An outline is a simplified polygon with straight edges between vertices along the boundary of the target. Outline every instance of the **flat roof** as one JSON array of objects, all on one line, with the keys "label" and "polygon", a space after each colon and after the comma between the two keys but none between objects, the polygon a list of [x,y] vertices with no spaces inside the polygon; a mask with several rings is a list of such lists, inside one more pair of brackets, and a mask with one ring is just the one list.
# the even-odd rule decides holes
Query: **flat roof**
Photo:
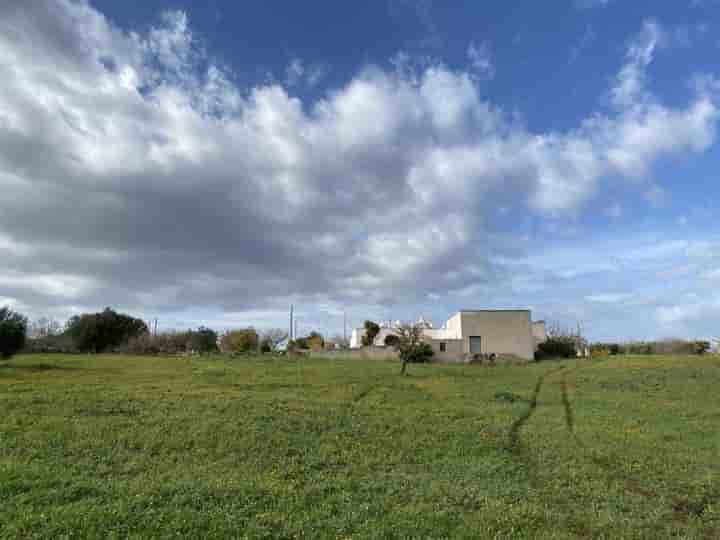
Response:
[{"label": "flat roof", "polygon": [[460,310],[459,313],[485,312],[530,312],[530,309],[476,309],[472,310]]}]

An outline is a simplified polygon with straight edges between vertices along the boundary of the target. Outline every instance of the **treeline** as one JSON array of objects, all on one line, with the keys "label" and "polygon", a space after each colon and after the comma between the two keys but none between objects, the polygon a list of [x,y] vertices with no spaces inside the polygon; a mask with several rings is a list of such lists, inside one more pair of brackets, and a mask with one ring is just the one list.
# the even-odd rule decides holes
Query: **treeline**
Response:
[{"label": "treeline", "polygon": [[664,339],[666,340],[633,342],[621,343],[595,343],[590,346],[590,351],[593,356],[602,356],[628,354],[641,355],[666,355],[670,354],[681,355],[701,355],[710,351],[711,345],[710,341],[700,340]]},{"label": "treeline", "polygon": [[164,354],[168,355],[221,353],[240,354],[255,354],[277,352],[284,343],[283,350],[313,349],[325,347],[327,343],[321,334],[312,331],[308,336],[287,342],[288,333],[281,329],[270,329],[259,331],[253,328],[234,329],[220,334],[209,328],[202,326],[196,329],[153,333],[143,320],[108,308],[98,313],[86,313],[72,317],[63,325],[54,319],[42,318],[30,323],[26,317],[4,306],[0,311],[0,357],[7,358],[19,352],[36,353],[103,353],[118,352],[143,355]]}]

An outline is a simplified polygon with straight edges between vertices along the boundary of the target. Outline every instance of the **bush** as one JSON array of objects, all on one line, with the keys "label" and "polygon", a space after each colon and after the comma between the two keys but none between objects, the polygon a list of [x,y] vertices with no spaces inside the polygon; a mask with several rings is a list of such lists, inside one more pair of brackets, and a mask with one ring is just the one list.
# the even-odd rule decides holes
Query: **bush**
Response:
[{"label": "bush", "polygon": [[132,338],[128,342],[126,350],[131,354],[144,355],[154,355],[162,353],[161,340],[158,336],[153,336],[149,334],[144,334],[144,335]]},{"label": "bush", "polygon": [[201,327],[198,331],[170,332],[153,335],[147,333],[129,340],[126,349],[129,353],[141,355],[171,355],[182,354],[190,351],[201,352],[212,352],[216,349],[216,345],[211,344],[216,340],[215,332]]},{"label": "bush", "polygon": [[569,338],[561,338],[550,338],[538,345],[538,349],[535,355],[536,360],[541,360],[551,358],[573,358],[577,356],[574,340]]},{"label": "bush", "polygon": [[416,346],[411,348],[406,352],[406,361],[409,363],[425,363],[430,361],[434,354],[432,347],[427,343],[420,343]]},{"label": "bush", "polygon": [[38,337],[28,337],[23,352],[30,353],[61,353],[70,354],[79,352],[74,346],[72,340],[69,335],[63,334],[59,335],[49,335]]},{"label": "bush", "polygon": [[306,344],[309,349],[313,351],[321,351],[324,349],[325,341],[323,337],[320,333],[313,331],[309,335],[306,339]]},{"label": "bush", "polygon": [[0,358],[4,359],[8,359],[22,349],[25,344],[27,328],[27,319],[20,314],[11,310],[8,306],[0,308]]},{"label": "bush", "polygon": [[251,328],[233,330],[226,333],[222,336],[221,343],[222,352],[237,353],[241,353],[254,352],[258,350],[259,336],[255,329]]}]

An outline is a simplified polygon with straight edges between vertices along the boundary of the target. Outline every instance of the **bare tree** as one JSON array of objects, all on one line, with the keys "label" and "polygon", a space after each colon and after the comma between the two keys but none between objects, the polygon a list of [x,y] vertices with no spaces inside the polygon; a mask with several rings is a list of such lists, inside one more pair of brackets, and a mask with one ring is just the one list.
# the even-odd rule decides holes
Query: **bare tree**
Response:
[{"label": "bare tree", "polygon": [[269,346],[271,351],[276,351],[278,346],[288,337],[287,331],[277,328],[261,331],[261,337],[260,342]]},{"label": "bare tree", "polygon": [[583,329],[578,321],[577,329],[573,330],[566,326],[562,325],[557,321],[549,321],[546,325],[546,333],[549,341],[572,343],[575,348],[576,354],[580,356],[588,356],[588,342],[583,335]]},{"label": "bare tree", "polygon": [[62,331],[62,326],[60,322],[50,317],[41,317],[30,324],[30,336],[34,338],[45,338],[59,335]]},{"label": "bare tree", "polygon": [[349,347],[349,340],[343,336],[339,334],[338,334],[331,336],[330,341],[336,344],[339,348],[346,349]]}]

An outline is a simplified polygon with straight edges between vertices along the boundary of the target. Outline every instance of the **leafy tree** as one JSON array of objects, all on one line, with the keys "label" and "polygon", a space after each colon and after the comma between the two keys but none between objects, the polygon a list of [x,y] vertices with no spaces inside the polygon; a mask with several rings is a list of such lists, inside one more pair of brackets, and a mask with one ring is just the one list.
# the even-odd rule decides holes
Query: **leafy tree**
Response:
[{"label": "leafy tree", "polygon": [[696,341],[693,343],[694,349],[694,353],[700,355],[707,353],[711,349],[711,345],[709,341]]},{"label": "leafy tree", "polygon": [[398,352],[402,363],[401,368],[401,375],[406,375],[407,363],[415,363],[426,362],[432,357],[434,353],[430,345],[422,341],[422,334],[423,328],[419,325],[404,324],[396,329],[397,335],[397,341],[394,346]]},{"label": "leafy tree", "polygon": [[380,328],[378,324],[368,320],[367,319],[364,323],[365,334],[362,338],[362,342],[363,346],[370,346],[373,344],[376,337],[380,331]]},{"label": "leafy tree", "polygon": [[103,312],[72,317],[68,322],[66,332],[72,339],[78,350],[85,352],[99,352],[112,349],[127,343],[130,339],[143,335],[149,331],[144,321],[124,314],[120,314],[107,307]]},{"label": "leafy tree", "polygon": [[218,337],[216,332],[212,329],[201,326],[197,330],[188,332],[189,336],[189,346],[191,350],[201,353],[210,353],[218,350],[217,341]]},{"label": "leafy tree", "polygon": [[4,359],[8,359],[23,348],[25,344],[27,328],[27,319],[20,314],[11,310],[9,306],[0,307],[0,358]]},{"label": "leafy tree", "polygon": [[399,341],[398,335],[390,334],[385,337],[384,342],[385,346],[391,347],[395,347]]}]

